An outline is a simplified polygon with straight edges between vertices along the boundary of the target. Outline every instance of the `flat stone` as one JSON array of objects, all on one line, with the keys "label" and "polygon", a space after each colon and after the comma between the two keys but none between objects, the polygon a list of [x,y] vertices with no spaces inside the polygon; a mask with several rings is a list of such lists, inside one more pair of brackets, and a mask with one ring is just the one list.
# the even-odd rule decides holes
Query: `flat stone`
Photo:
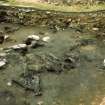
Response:
[{"label": "flat stone", "polygon": [[10,37],[7,35],[5,35],[4,38],[6,40]]},{"label": "flat stone", "polygon": [[12,86],[12,82],[10,80],[8,83],[7,81],[7,86]]},{"label": "flat stone", "polygon": [[40,37],[37,35],[31,35],[27,37],[30,39],[36,40],[40,40]]},{"label": "flat stone", "polygon": [[42,41],[47,42],[50,40],[50,37],[48,36],[45,37],[44,38],[43,36]]},{"label": "flat stone", "polygon": [[7,61],[6,59],[0,59],[0,68],[5,66]]},{"label": "flat stone", "polygon": [[43,101],[39,101],[38,103],[37,101],[37,105],[43,105],[45,103]]},{"label": "flat stone", "polygon": [[16,50],[17,49],[23,49],[27,47],[27,45],[25,44],[16,44],[18,45],[14,45],[9,48],[11,48]]},{"label": "flat stone", "polygon": [[92,30],[94,31],[98,31],[99,29],[100,28],[93,27]]},{"label": "flat stone", "polygon": [[5,53],[0,53],[0,57],[4,57],[8,54]]}]

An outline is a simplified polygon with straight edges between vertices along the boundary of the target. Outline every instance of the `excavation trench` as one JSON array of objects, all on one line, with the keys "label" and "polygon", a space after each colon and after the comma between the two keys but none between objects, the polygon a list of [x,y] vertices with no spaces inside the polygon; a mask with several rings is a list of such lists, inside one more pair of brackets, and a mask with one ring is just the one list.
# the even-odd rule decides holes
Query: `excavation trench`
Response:
[{"label": "excavation trench", "polygon": [[[1,17],[0,18],[0,35],[3,36],[8,35],[9,38],[5,40],[0,37],[0,60],[7,60],[6,64],[0,68],[0,100],[5,100],[10,96],[10,101],[1,101],[3,105],[11,105],[11,101],[15,101],[16,105],[36,105],[42,103],[45,105],[94,105],[99,105],[105,95],[105,68],[103,64],[105,57],[105,50],[104,31],[105,25],[103,20],[105,16],[105,11],[99,11],[91,13],[63,13],[52,11],[38,11],[34,9],[30,8],[23,8],[9,7],[1,7],[0,10]],[[40,41],[37,41],[34,47],[27,46],[27,49],[20,49],[16,50],[10,48],[11,46],[19,44],[23,44],[29,35],[33,35],[34,34],[41,38]],[[45,37],[49,38],[48,42],[43,43],[42,39]],[[6,93],[5,91],[10,91]],[[12,100],[11,97],[14,99]]]}]

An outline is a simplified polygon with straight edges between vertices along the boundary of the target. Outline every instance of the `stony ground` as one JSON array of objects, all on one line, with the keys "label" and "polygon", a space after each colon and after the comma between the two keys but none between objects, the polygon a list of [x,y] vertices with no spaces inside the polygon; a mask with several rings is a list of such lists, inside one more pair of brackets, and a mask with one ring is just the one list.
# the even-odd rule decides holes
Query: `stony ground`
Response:
[{"label": "stony ground", "polygon": [[21,2],[34,3],[41,2],[45,2],[45,0],[16,0],[17,2]]},{"label": "stony ground", "polygon": [[[54,32],[46,28],[37,27],[23,26],[19,26],[18,29],[8,33],[9,36],[12,40],[5,41],[0,47],[6,48],[20,43],[24,43],[24,40],[30,35],[34,34],[38,35],[42,38],[46,36],[50,36],[50,40],[44,46],[40,46],[28,48],[28,52],[25,53],[17,50],[13,50],[9,51],[6,49],[0,53],[6,53],[5,59],[8,61],[4,67],[0,69],[0,102],[4,105],[9,105],[13,104],[20,105],[44,105],[42,104],[49,105],[82,105],[80,104],[87,105],[104,105],[105,89],[105,73],[103,63],[105,57],[104,52],[105,54],[105,48],[104,50],[105,45],[104,40],[97,40],[95,34],[83,32],[83,33],[79,32],[74,29],[70,29],[60,30],[58,32]],[[5,24],[3,22],[0,28],[3,32],[4,27],[11,27],[13,26],[17,27],[17,25]]]},{"label": "stony ground", "polygon": [[[96,19],[96,24],[92,24],[92,22],[95,23],[95,21],[90,21],[91,19],[94,20],[94,15],[96,18],[97,14],[93,15],[91,14],[92,18],[88,21],[85,20],[88,24],[85,23],[85,28],[80,24],[78,28],[77,22],[81,23],[78,18],[77,20],[73,18],[69,20],[70,24],[65,25],[66,20],[62,22],[56,21],[56,18],[53,18],[54,24],[43,14],[44,18],[41,18],[41,12],[38,12],[35,19],[40,19],[36,22],[40,22],[35,26],[29,26],[30,22],[33,23],[32,18],[33,20],[33,14],[31,19],[26,11],[31,11],[28,9],[20,13],[21,9],[18,9],[18,11],[11,11],[11,8],[7,13],[1,9],[2,19],[1,17],[0,32],[0,90],[0,103],[3,105],[62,105],[104,105],[105,95],[105,42],[104,37],[105,39],[104,21],[103,23],[104,18],[103,12],[101,16],[103,16]],[[30,35],[34,35],[34,39],[28,39]],[[44,19],[48,20],[40,26],[38,25],[45,20]],[[51,17],[52,13],[47,11],[46,13],[51,15],[46,15]],[[7,22],[13,22],[16,24],[6,23],[5,24],[4,20]],[[44,27],[46,22],[50,27]],[[26,18],[25,17],[25,12],[27,13]],[[28,24],[22,24],[23,22]],[[59,20],[62,21],[62,19]],[[80,15],[83,16],[85,15]]]}]

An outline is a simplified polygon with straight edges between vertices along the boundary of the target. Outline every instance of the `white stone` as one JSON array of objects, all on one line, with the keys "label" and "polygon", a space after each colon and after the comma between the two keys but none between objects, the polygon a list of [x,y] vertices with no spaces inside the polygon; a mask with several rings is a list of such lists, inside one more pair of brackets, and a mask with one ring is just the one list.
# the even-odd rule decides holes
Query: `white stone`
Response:
[{"label": "white stone", "polygon": [[39,105],[43,105],[43,101],[40,101],[36,104]]},{"label": "white stone", "polygon": [[104,58],[103,64],[105,67],[105,60]]},{"label": "white stone", "polygon": [[6,63],[4,61],[0,61],[0,67],[3,67]]},{"label": "white stone", "polygon": [[7,60],[5,59],[0,59],[0,67],[2,67],[6,65]]},{"label": "white stone", "polygon": [[9,38],[8,34],[7,36],[6,34],[4,37],[5,40]]},{"label": "white stone", "polygon": [[5,6],[10,6],[10,4],[6,3],[1,4]]},{"label": "white stone", "polygon": [[0,53],[0,57],[4,57],[8,54],[5,53]]},{"label": "white stone", "polygon": [[71,17],[69,20],[68,18],[68,22],[71,22],[72,21]]},{"label": "white stone", "polygon": [[91,30],[96,31],[98,31],[100,29],[95,27]]},{"label": "white stone", "polygon": [[48,11],[45,13],[49,14],[52,12]]},{"label": "white stone", "polygon": [[34,40],[40,40],[40,37],[37,35],[31,35],[27,37]]},{"label": "white stone", "polygon": [[10,81],[11,82],[7,82],[7,86],[12,86],[12,82]]},{"label": "white stone", "polygon": [[28,46],[25,44],[19,44],[15,45],[9,48],[16,49],[26,48]]},{"label": "white stone", "polygon": [[50,37],[48,36],[45,37],[44,38],[43,36],[42,41],[47,42],[50,40]]},{"label": "white stone", "polygon": [[2,49],[4,48],[0,48],[0,51],[4,50]]}]

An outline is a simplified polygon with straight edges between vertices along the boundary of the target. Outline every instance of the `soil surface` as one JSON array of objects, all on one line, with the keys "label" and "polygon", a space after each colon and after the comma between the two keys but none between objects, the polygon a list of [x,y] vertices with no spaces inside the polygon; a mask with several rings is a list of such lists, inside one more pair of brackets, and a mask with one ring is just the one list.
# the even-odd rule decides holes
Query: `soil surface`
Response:
[{"label": "soil surface", "polygon": [[[105,16],[104,15],[104,11],[96,14],[90,13],[84,16],[85,12],[78,15],[75,13],[70,13],[72,18],[68,18],[66,12],[65,15],[61,15],[61,13],[55,13],[48,11],[44,11],[32,10],[28,8],[21,8],[16,9],[14,7],[10,9],[1,7],[1,11],[0,12],[1,16],[0,21],[0,105],[13,105],[11,104],[18,105],[105,105],[105,25],[103,21]],[[35,1],[22,0],[25,2],[33,2]]]},{"label": "soil surface", "polygon": [[16,0],[17,2],[21,2],[32,3],[43,2],[47,2],[47,0]]},{"label": "soil surface", "polygon": [[[38,35],[42,38],[46,36],[50,37],[49,43],[48,41],[44,46],[41,46],[33,48],[29,48],[25,55],[23,57],[22,52],[14,51],[10,51],[6,50],[0,51],[0,53],[6,52],[7,54],[6,58],[8,62],[5,67],[0,69],[0,85],[1,83],[0,90],[0,100],[8,100],[6,101],[1,101],[3,105],[10,105],[14,102],[18,105],[39,105],[41,102],[41,105],[97,105],[104,105],[105,89],[105,69],[103,66],[103,61],[105,57],[105,42],[101,40],[97,40],[96,36],[92,33],[82,33],[70,28],[64,30],[60,30],[56,33],[46,28],[31,26],[24,26],[16,24],[12,24],[2,23],[0,26],[0,30],[3,31],[5,26],[6,27],[19,27],[18,29],[13,32],[9,32],[8,35],[9,35],[11,40],[6,41],[2,44],[0,46],[2,48],[6,48],[17,44],[24,43],[24,41],[27,37],[28,36],[34,34]],[[34,81],[35,91],[31,91],[26,89],[27,87],[31,89],[32,88],[33,90],[33,84],[28,85],[30,84],[28,83],[33,83],[30,78],[31,77],[35,79],[31,79]],[[38,93],[41,92],[41,95]],[[26,75],[26,77],[23,76]],[[40,85],[39,83],[40,80]],[[9,96],[9,101],[8,99]]]}]

